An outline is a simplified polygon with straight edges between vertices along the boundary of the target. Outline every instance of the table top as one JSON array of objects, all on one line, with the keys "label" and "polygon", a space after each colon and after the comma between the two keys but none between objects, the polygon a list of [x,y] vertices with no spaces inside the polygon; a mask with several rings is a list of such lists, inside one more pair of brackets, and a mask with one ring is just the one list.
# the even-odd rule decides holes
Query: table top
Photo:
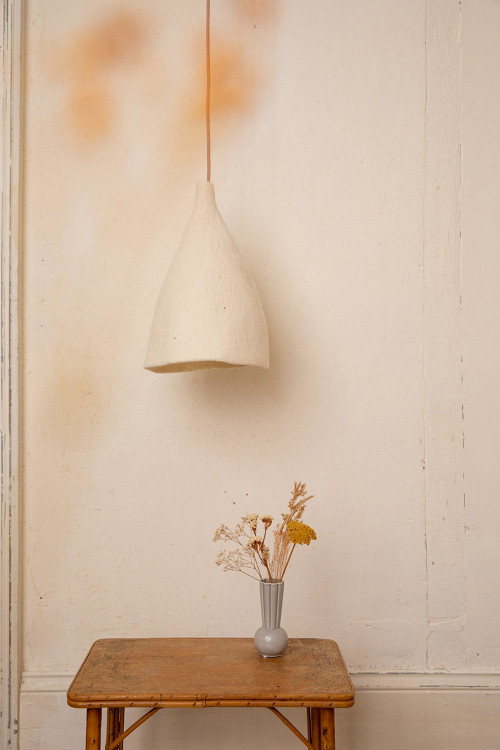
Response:
[{"label": "table top", "polygon": [[78,708],[148,706],[154,707],[193,706],[272,706],[347,707],[354,704],[354,689],[337,644],[333,641],[322,639],[291,639],[282,657],[265,659],[258,654],[251,639],[235,638],[146,638],[142,639],[106,639],[95,642],[70,686],[67,696],[69,705]]}]

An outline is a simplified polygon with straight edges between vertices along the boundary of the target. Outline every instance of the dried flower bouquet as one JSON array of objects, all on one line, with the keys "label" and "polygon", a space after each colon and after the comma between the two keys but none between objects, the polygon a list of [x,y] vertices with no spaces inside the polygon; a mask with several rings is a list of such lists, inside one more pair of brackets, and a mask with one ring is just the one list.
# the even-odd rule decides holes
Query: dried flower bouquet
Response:
[{"label": "dried flower bouquet", "polygon": [[282,515],[282,520],[273,531],[274,539],[272,556],[266,540],[274,518],[266,514],[260,516],[255,513],[244,515],[233,531],[224,524],[220,525],[215,532],[214,541],[228,541],[238,546],[232,550],[223,550],[216,556],[216,564],[223,566],[224,571],[237,571],[257,580],[267,580],[271,583],[282,581],[296,545],[308,544],[317,538],[314,530],[301,521],[307,503],[314,495],[307,495],[305,483],[295,482],[292,497],[288,504],[288,512]]}]

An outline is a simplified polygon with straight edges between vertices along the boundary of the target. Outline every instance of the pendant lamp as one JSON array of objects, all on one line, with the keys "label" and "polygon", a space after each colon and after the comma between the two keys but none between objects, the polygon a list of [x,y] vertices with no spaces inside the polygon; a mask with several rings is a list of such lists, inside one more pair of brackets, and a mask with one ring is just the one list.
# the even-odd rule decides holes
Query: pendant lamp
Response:
[{"label": "pendant lamp", "polygon": [[217,208],[214,187],[210,179],[210,0],[206,2],[206,48],[207,70],[206,103],[207,161],[207,181],[197,183],[194,209],[178,249],[173,258],[158,299],[151,328],[145,364],[146,369],[159,373],[181,372],[213,368],[226,368],[251,365],[269,368],[269,348],[266,322],[258,291],[251,275]]}]

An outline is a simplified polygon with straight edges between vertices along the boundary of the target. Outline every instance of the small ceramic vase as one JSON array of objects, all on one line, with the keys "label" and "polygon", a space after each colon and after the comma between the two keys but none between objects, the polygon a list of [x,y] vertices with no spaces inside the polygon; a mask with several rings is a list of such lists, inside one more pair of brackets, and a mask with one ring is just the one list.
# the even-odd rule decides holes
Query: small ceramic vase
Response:
[{"label": "small ceramic vase", "polygon": [[288,637],[286,631],[280,625],[284,586],[284,582],[271,583],[267,580],[259,581],[262,619],[262,626],[256,632],[254,636],[254,641],[257,651],[264,657],[277,657],[283,655],[288,643]]}]

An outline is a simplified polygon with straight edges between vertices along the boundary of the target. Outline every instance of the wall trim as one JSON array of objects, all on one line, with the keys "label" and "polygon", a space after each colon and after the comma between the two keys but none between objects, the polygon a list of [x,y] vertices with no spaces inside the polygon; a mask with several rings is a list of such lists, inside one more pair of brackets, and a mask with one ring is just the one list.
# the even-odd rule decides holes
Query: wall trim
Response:
[{"label": "wall trim", "polygon": [[1,210],[1,402],[1,493],[0,538],[0,692],[2,710],[0,718],[0,746],[8,750],[15,750],[18,745],[19,677],[18,556],[18,299],[19,190],[20,182],[20,93],[21,71],[21,0],[2,0],[2,89],[1,142],[2,187]]},{"label": "wall trim", "polygon": [[462,13],[460,0],[425,0],[426,18],[425,60],[426,70],[425,111],[425,139],[422,276],[423,288],[423,371],[424,393],[423,426],[423,461],[425,524],[427,645],[426,668],[430,671],[439,670],[441,664],[453,663],[454,654],[461,653],[465,661],[468,651],[464,621],[466,610],[464,540],[465,530],[464,430],[461,274],[462,255],[461,236],[461,105],[461,35]]},{"label": "wall trim", "polygon": [[500,674],[481,673],[361,673],[351,675],[356,690],[393,691],[464,691],[468,690],[493,692],[500,691]]},{"label": "wall trim", "polygon": [[[500,692],[500,674],[482,673],[359,673],[351,675],[356,691],[413,691],[422,692],[449,691]],[[66,693],[75,673],[42,673],[38,671],[24,672],[22,677],[21,694],[44,693]]]}]

